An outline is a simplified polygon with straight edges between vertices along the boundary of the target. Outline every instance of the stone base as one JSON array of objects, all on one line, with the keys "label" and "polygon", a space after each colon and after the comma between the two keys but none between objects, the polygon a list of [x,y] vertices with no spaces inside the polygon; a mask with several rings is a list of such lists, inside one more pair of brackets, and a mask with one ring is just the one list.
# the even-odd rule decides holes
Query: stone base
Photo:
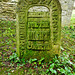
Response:
[{"label": "stone base", "polygon": [[56,55],[58,55],[59,57],[60,53],[60,47],[58,45],[54,45],[53,49],[49,51],[36,51],[30,50],[26,50],[25,54],[22,56],[27,60],[31,59],[29,58],[34,59],[35,58],[39,60],[44,57],[45,58],[45,62],[50,62],[48,61],[52,60],[52,58]]}]

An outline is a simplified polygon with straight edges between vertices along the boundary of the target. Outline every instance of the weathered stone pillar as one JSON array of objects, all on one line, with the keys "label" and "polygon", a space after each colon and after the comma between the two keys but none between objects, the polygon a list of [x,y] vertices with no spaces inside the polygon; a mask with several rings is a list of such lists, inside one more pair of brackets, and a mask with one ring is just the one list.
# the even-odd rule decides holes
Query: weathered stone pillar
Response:
[{"label": "weathered stone pillar", "polygon": [[61,36],[60,37],[61,33],[61,6],[58,0],[31,0],[30,1],[28,0],[24,1],[26,0],[21,0],[18,2],[17,9],[17,18],[16,33],[17,37],[16,35],[17,39],[17,53],[19,57],[25,57],[25,59],[34,58],[35,58],[39,59],[43,57],[47,59],[44,60],[48,61],[54,57],[54,55],[58,55],[60,54],[60,50],[61,40],[60,42]]},{"label": "weathered stone pillar", "polygon": [[70,21],[73,8],[74,2],[74,0],[59,0],[61,4],[62,12],[62,27],[65,26],[66,26],[70,25]]}]

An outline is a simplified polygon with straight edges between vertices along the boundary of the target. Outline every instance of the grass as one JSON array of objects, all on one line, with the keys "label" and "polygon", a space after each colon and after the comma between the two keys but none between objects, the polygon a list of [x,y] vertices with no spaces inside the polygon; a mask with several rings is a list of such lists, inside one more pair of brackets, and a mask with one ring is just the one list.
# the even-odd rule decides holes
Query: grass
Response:
[{"label": "grass", "polygon": [[75,75],[75,29],[73,25],[75,25],[75,14],[73,14],[71,19],[71,23],[70,27],[66,26],[62,28],[61,46],[61,53],[60,57],[54,56],[56,57],[52,59],[54,60],[47,62],[49,63],[44,62],[44,58],[42,58],[39,60],[35,59],[25,60],[25,58],[21,59],[18,58],[15,52],[16,48],[15,46],[16,44],[15,24],[14,22],[4,21],[1,22],[0,27],[0,75],[15,75],[13,74],[18,75]]}]

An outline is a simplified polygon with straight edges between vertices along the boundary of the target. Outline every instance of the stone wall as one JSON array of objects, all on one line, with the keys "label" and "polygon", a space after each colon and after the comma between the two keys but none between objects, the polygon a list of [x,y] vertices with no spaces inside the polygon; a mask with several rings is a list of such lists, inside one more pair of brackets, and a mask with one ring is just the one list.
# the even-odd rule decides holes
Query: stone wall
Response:
[{"label": "stone wall", "polygon": [[[0,20],[14,20],[15,22],[16,18],[16,12],[15,11],[17,3],[13,2],[0,2],[0,14],[1,12],[0,16]],[[62,26],[65,26],[70,25],[70,21],[73,8],[74,4],[74,0],[59,0],[60,4],[61,4],[62,12]],[[13,0],[16,1],[18,0]],[[7,0],[5,0],[5,1],[6,1]]]},{"label": "stone wall", "polygon": [[75,1],[74,3],[74,10],[75,8]]},{"label": "stone wall", "polygon": [[4,2],[0,2],[0,20],[8,20],[12,21],[10,20],[16,21],[16,6],[17,4],[16,3]]}]

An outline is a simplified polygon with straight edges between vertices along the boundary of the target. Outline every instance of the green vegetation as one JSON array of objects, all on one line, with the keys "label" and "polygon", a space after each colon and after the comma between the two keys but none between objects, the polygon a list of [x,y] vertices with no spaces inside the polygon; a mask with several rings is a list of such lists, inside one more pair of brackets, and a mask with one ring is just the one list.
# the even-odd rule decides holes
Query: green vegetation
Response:
[{"label": "green vegetation", "polygon": [[43,60],[45,60],[43,57],[39,60],[38,61],[35,57],[35,59],[31,59],[27,60],[24,58],[21,59],[17,57],[17,54],[15,53],[16,47],[15,48],[16,43],[15,30],[15,22],[3,21],[1,21],[0,26],[0,75],[15,75],[13,74],[18,75],[75,75],[75,31],[74,24],[75,24],[73,20],[71,18],[71,25],[68,27],[66,26],[62,28],[61,47],[61,53],[60,57],[57,56],[47,63]]},{"label": "green vegetation", "polygon": [[71,26],[74,25],[75,27],[75,11],[74,9],[72,14],[71,21]]},{"label": "green vegetation", "polygon": [[[44,60],[44,58],[42,58],[39,60],[35,59],[25,60],[25,58],[20,59],[18,58],[16,53],[14,53],[8,57],[7,56],[6,62],[4,62],[2,63],[3,67],[3,71],[4,70],[1,74],[7,73],[5,74],[7,75],[11,74],[10,75],[16,74],[17,75],[18,73],[23,75],[26,74],[26,75],[31,74],[36,75],[34,74],[40,75],[38,74],[46,75],[44,74],[53,75],[62,75],[60,74],[67,75],[74,75],[75,73],[75,62],[74,64],[75,60],[73,60],[75,57],[71,55],[69,57],[67,54],[66,50],[64,51],[62,50],[63,53],[62,54],[60,57],[55,56],[55,59],[54,57],[52,61],[49,61],[49,63],[45,63]],[[8,62],[9,64],[7,67]],[[8,67],[7,69],[5,68]]]},{"label": "green vegetation", "polygon": [[15,51],[16,41],[16,29],[15,31],[16,27],[15,22],[11,21],[13,22],[7,21],[1,21],[0,26],[0,50],[2,50],[3,52],[3,50],[7,51],[10,50]]}]

